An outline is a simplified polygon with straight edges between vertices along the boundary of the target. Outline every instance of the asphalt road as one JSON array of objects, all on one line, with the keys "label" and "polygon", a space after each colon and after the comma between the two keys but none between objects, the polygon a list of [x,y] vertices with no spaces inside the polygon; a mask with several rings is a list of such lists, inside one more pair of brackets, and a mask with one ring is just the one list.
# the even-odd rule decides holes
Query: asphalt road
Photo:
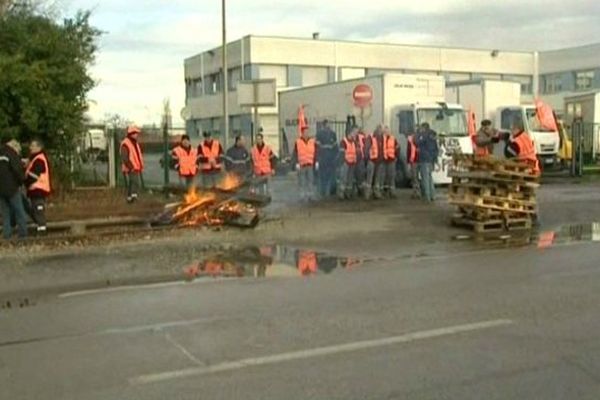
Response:
[{"label": "asphalt road", "polygon": [[600,388],[600,273],[598,244],[593,242],[558,246],[543,250],[530,247],[376,262],[325,276],[203,281],[196,283],[135,287],[93,292],[72,293],[50,298],[30,307],[0,311],[0,399],[468,399],[598,399]]}]

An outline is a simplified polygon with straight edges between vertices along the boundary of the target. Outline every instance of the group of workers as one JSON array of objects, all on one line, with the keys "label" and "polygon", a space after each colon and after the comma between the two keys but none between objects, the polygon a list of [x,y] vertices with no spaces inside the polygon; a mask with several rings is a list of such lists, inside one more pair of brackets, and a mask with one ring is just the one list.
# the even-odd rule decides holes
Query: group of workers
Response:
[{"label": "group of workers", "polygon": [[13,234],[13,228],[16,224],[18,237],[25,238],[28,234],[28,215],[36,225],[37,234],[45,234],[47,230],[45,213],[46,207],[46,200],[51,191],[50,176],[50,167],[43,143],[40,139],[32,139],[29,144],[29,156],[26,160],[21,158],[21,146],[18,140],[12,138],[4,140],[0,150],[0,209],[2,213],[2,232],[4,239],[10,239]]},{"label": "group of workers", "polygon": [[524,129],[523,122],[518,119],[513,121],[512,128],[510,133],[503,133],[493,128],[491,120],[483,120],[479,129],[473,140],[475,154],[479,156],[486,156],[493,155],[495,146],[501,140],[505,141],[504,152],[504,156],[508,159],[515,159],[531,165],[533,172],[537,174],[541,173],[540,165],[537,156],[534,141]]},{"label": "group of workers", "polygon": [[[259,132],[256,136],[256,142],[248,152],[243,136],[236,136],[234,145],[225,152],[219,140],[213,138],[210,132],[204,131],[203,140],[197,148],[193,146],[188,135],[182,135],[180,142],[171,152],[171,167],[177,171],[181,182],[188,188],[196,184],[196,180],[199,176],[201,187],[208,189],[216,187],[222,176],[223,170],[237,175],[244,180],[254,178],[256,183],[254,189],[261,194],[269,195],[269,179],[275,172],[275,156],[272,150],[264,141],[263,133]],[[143,155],[139,142],[140,129],[134,126],[127,128],[127,135],[121,143],[120,151],[122,164],[122,171],[125,177],[127,192],[127,202],[132,203],[137,200],[141,176],[144,168]]]},{"label": "group of workers", "polygon": [[[314,200],[317,196],[314,190],[315,175],[318,175],[318,196],[323,197],[333,195],[337,180],[337,194],[340,199],[351,199],[361,195],[366,199],[395,198],[396,172],[400,156],[400,145],[388,126],[379,125],[372,134],[367,134],[361,129],[355,126],[347,130],[344,138],[338,144],[336,135],[325,120],[317,133],[315,138],[311,137],[309,128],[302,129],[300,137],[295,142],[292,158],[292,162],[298,173],[299,194],[302,200]],[[407,162],[413,171],[413,185],[419,197],[431,202],[435,197],[432,175],[433,168],[438,158],[438,149],[436,133],[430,129],[429,124],[423,123],[415,134],[408,137],[407,154]]]}]

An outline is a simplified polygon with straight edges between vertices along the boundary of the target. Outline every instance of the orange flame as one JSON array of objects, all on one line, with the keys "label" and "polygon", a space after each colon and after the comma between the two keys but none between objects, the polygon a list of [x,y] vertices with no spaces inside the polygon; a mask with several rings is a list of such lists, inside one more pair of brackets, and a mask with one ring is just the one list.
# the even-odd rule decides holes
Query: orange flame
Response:
[{"label": "orange flame", "polygon": [[241,178],[237,175],[232,173],[227,173],[221,180],[217,185],[217,188],[224,191],[231,191],[235,190],[241,186],[243,182]]}]

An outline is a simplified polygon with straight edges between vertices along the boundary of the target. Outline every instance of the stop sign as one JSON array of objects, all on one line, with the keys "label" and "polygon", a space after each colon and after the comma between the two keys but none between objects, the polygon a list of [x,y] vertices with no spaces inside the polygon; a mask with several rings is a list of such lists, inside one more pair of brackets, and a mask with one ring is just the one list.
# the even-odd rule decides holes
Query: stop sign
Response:
[{"label": "stop sign", "polygon": [[369,85],[365,84],[358,84],[354,89],[352,95],[354,103],[357,107],[363,108],[369,106],[373,98],[373,90]]}]

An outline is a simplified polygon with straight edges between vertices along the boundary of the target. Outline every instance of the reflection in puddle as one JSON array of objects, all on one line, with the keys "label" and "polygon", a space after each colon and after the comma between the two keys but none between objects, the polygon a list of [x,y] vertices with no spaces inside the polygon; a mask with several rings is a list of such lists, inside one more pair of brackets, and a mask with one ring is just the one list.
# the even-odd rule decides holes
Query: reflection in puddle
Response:
[{"label": "reflection in puddle", "polygon": [[541,232],[538,237],[537,244],[538,248],[546,248],[558,244],[566,244],[580,242],[600,242],[600,223],[595,222],[593,223],[570,225],[563,226],[556,230]]},{"label": "reflection in puddle", "polygon": [[250,247],[216,250],[209,253],[196,263],[186,267],[184,271],[188,279],[204,276],[221,277],[250,277],[305,276],[317,274],[329,274],[342,269],[348,269],[360,265],[362,261],[349,257],[341,257],[305,249],[300,249],[284,246],[264,246],[262,247]]}]

